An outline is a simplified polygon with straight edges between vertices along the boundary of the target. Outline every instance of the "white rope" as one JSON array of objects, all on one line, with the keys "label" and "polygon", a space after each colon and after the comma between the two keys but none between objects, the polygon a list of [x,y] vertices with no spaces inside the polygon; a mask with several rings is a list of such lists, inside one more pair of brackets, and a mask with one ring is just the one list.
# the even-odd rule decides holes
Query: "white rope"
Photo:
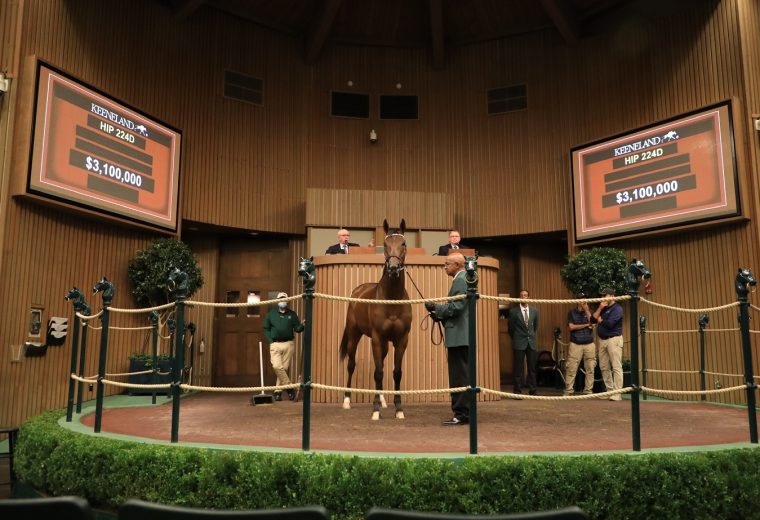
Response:
[{"label": "white rope", "polygon": [[281,302],[288,302],[298,300],[302,298],[302,295],[295,295],[288,297],[256,302],[245,302],[223,303],[192,301],[189,300],[185,302],[188,306],[211,307],[224,308],[247,307],[263,306]]},{"label": "white rope", "polygon": [[375,304],[384,305],[398,305],[399,303],[408,304],[414,304],[430,302],[445,302],[462,300],[467,298],[466,294],[451,296],[433,298],[421,299],[397,300],[386,300],[364,299],[329,295],[320,293],[315,293],[314,296],[320,298],[331,300],[350,302]]},{"label": "white rope", "polygon": [[657,307],[669,310],[684,312],[689,313],[704,313],[717,311],[739,306],[739,302],[734,302],[717,307],[697,309],[692,309],[676,307],[654,302],[647,299],[643,297],[639,297],[641,301],[650,305],[654,307]]},{"label": "white rope", "polygon": [[520,298],[516,298],[499,296],[479,295],[480,299],[502,302],[513,303],[539,303],[562,304],[595,303],[612,300],[619,302],[626,301],[631,299],[630,295],[617,296],[612,298],[604,297],[580,299],[542,299]]},{"label": "white rope", "polygon": [[656,389],[642,386],[641,391],[652,395],[656,395],[664,397],[670,397],[682,395],[685,396],[690,396],[707,395],[725,393],[737,390],[746,390],[746,385],[732,387],[713,390],[685,391]]},{"label": "white rope", "polygon": [[408,390],[403,391],[387,390],[380,390],[362,389],[325,385],[317,383],[312,383],[311,387],[325,390],[355,393],[360,394],[371,394],[394,395],[429,395],[443,393],[450,393],[463,392],[467,391],[469,387],[459,387],[440,389]]},{"label": "white rope", "polygon": [[85,322],[98,318],[103,314],[102,310],[97,313],[93,315],[84,315],[78,312],[75,312],[75,315]]},{"label": "white rope", "polygon": [[173,307],[177,304],[171,301],[170,303],[165,304],[153,307],[145,308],[131,309],[111,307],[107,307],[110,312],[121,313],[143,313],[155,311],[162,310]]},{"label": "white rope", "polygon": [[632,387],[625,388],[593,394],[587,394],[567,396],[543,396],[509,393],[485,388],[481,388],[481,393],[495,395],[509,399],[520,400],[552,401],[573,400],[605,399],[613,396],[632,392]]},{"label": "white rope", "polygon": [[646,372],[659,373],[666,373],[687,374],[698,374],[701,372],[699,371],[690,371],[670,370],[666,370],[648,369],[647,367]]}]

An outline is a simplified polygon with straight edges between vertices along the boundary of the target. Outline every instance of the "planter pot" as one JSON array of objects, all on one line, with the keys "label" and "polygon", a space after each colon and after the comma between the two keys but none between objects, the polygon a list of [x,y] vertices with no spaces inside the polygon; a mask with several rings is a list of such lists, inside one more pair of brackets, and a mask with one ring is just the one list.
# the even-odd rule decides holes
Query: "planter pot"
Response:
[{"label": "planter pot", "polygon": [[[128,383],[133,384],[154,384],[153,377],[151,372],[146,374],[132,375],[128,376]],[[130,360],[129,368],[129,372],[140,372],[146,370],[151,370],[152,367],[146,366],[145,362],[141,360]],[[174,362],[172,359],[158,360],[158,369],[160,373],[170,372]],[[153,389],[128,388],[128,395],[152,395]],[[171,383],[172,378],[170,373],[165,375],[159,375],[156,379],[155,384],[164,384]],[[170,389],[158,389],[155,393],[163,395],[168,395]]]}]

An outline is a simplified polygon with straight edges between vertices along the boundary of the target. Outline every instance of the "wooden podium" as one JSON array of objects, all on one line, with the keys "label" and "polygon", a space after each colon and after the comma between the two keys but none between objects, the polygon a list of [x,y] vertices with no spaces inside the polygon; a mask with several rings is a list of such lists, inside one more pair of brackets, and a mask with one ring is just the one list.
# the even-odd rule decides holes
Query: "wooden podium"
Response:
[{"label": "wooden podium", "polygon": [[[346,362],[339,359],[338,352],[344,329],[348,302],[316,297],[313,304],[312,367],[312,382],[335,386],[346,386]],[[445,346],[433,344],[431,338],[432,323],[428,322],[427,330],[420,330],[421,322],[426,313],[423,304],[413,304],[412,327],[402,369],[402,390],[449,388]],[[328,255],[315,257],[316,293],[350,297],[353,289],[360,284],[379,281],[382,274],[384,259],[382,254],[356,254],[357,246],[349,249],[350,255]],[[499,390],[499,339],[497,302],[479,299],[476,305],[477,327],[477,369],[479,386]],[[407,280],[406,289],[411,299],[421,299],[447,296],[451,283],[443,268],[445,257],[424,255],[410,255],[407,251],[406,270],[419,289]],[[356,367],[352,384],[353,388],[374,389],[374,368],[369,337],[362,337],[357,350]],[[479,293],[496,295],[499,262],[492,258],[478,258]],[[314,389],[311,395],[315,403],[340,403],[344,399],[341,392]],[[410,395],[402,397],[403,403],[434,402],[450,402],[449,393],[431,395]],[[385,362],[383,389],[393,389],[393,350],[391,346]],[[352,398],[353,403],[371,403],[374,395],[353,393]],[[479,400],[497,400],[492,396],[479,394]]]}]

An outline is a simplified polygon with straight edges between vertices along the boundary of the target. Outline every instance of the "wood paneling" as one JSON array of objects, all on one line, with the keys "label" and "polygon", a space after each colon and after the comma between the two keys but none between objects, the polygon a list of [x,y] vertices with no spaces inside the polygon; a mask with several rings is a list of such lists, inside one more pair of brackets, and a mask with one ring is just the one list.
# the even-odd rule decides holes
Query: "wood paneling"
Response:
[{"label": "wood paneling", "polygon": [[449,196],[443,193],[396,192],[374,190],[306,189],[306,225],[315,227],[324,226],[375,227],[386,218],[392,227],[403,218],[408,229],[452,229],[453,220],[450,210]]},{"label": "wood paneling", "polygon": [[[424,322],[425,310],[421,303],[413,305],[412,327],[402,369],[402,390],[448,388],[448,378],[445,347],[433,345],[432,341],[441,339],[434,335],[431,339],[430,320]],[[313,359],[312,381],[319,383],[341,387],[347,384],[346,362],[339,359],[338,353],[346,318],[347,302],[316,298],[314,304]],[[318,293],[349,297],[353,289],[362,283],[377,282],[382,274],[383,258],[379,255],[334,255],[315,258]],[[499,390],[499,379],[497,305],[494,301],[478,300],[477,308],[478,385]],[[407,257],[406,268],[419,289],[428,299],[448,295],[451,281],[443,269],[444,258],[428,256]],[[370,339],[362,335],[356,355],[357,364],[352,383],[353,388],[374,389],[374,368]],[[495,294],[498,261],[483,258],[478,268],[479,282],[478,290],[484,294]],[[393,389],[393,348],[391,346],[384,365],[383,389]],[[317,389],[312,394],[315,402],[342,403],[342,393]],[[450,399],[447,393],[431,395],[403,396],[403,402],[446,402]],[[374,397],[369,394],[353,394],[352,403],[371,403]],[[407,282],[406,287],[411,299],[421,298],[412,284]]]},{"label": "wood paneling", "polygon": [[[518,237],[567,230],[570,212],[569,148],[733,97],[742,103],[735,120],[747,137],[736,144],[743,190],[749,195],[744,212],[750,221],[650,238],[610,243],[647,262],[654,275],[655,300],[686,307],[705,307],[735,300],[732,282],[737,266],[758,267],[758,133],[752,129],[749,114],[760,113],[759,18],[756,0],[702,1],[673,15],[586,37],[573,47],[566,46],[551,29],[448,50],[445,69],[432,71],[426,51],[326,45],[314,66],[304,65],[302,41],[211,10],[181,19],[151,0],[120,2],[49,0],[0,2],[0,59],[4,67],[15,58],[37,56],[123,101],[183,130],[181,215],[185,220],[245,230],[270,231],[294,236],[290,257],[304,253],[307,189],[447,194],[448,210],[422,205],[432,212],[418,218],[448,219],[467,237]],[[5,401],[0,414],[0,424],[15,424],[38,411],[65,404],[66,349],[53,349],[46,357],[10,364],[9,346],[24,343],[26,314],[32,302],[45,306],[45,317],[72,312],[61,298],[70,286],[90,287],[104,274],[116,281],[116,306],[132,306],[126,282],[126,261],[153,237],[150,232],[123,227],[12,199],[2,196],[3,226],[0,322],[0,393]],[[28,166],[33,77],[15,66],[15,124],[5,127],[14,133],[3,163],[3,176],[23,186]],[[562,246],[575,253],[575,245],[559,242],[544,259],[540,250],[523,249],[516,257],[521,281],[540,297],[555,298],[567,295],[557,278]],[[369,121],[329,117],[329,91],[346,89],[348,79],[372,100]],[[264,106],[248,105],[222,97],[222,77],[226,68],[264,79]],[[486,91],[491,87],[526,83],[528,110],[495,116],[486,116]],[[387,93],[418,94],[420,119],[411,121],[378,120],[377,99]],[[651,339],[661,368],[684,369],[693,365],[692,338]],[[128,354],[141,346],[140,334],[114,334],[108,369],[124,370]],[[711,344],[719,370],[735,371],[740,363],[733,340],[716,332]],[[212,241],[197,246],[209,284],[197,297],[214,295],[218,254]],[[654,327],[692,328],[688,317],[672,317],[649,310]],[[376,228],[375,216],[386,209],[363,213],[359,204],[349,213]],[[552,316],[542,308],[549,330],[541,330],[542,344],[550,338]],[[728,327],[734,319],[728,311],[710,325]],[[212,317],[193,318],[207,331],[213,327]],[[368,143],[369,128],[377,130],[379,143]],[[9,97],[3,97],[3,118],[7,118]],[[118,324],[141,323],[135,315]],[[674,376],[662,384],[681,384]],[[209,354],[203,365],[210,375]]]}]

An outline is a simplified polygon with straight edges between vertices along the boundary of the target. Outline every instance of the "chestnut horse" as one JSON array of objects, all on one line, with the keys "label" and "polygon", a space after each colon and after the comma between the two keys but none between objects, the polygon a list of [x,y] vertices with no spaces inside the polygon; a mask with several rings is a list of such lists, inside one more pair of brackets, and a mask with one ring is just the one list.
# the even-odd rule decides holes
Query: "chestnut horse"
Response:
[{"label": "chestnut horse", "polygon": [[[408,341],[412,318],[412,309],[410,303],[386,304],[377,304],[350,302],[348,308],[345,327],[339,351],[341,361],[348,356],[347,370],[348,374],[347,387],[351,388],[352,377],[356,366],[355,360],[357,347],[362,335],[368,336],[371,340],[374,368],[374,377],[376,390],[382,390],[384,362],[389,350],[389,340],[394,346],[394,390],[399,391],[402,374],[402,362]],[[359,285],[351,293],[351,298],[381,300],[408,300],[409,296],[405,288],[405,257],[407,248],[404,235],[405,229],[405,222],[402,218],[399,229],[389,231],[388,221],[384,220],[384,250],[385,262],[382,276],[379,282]],[[384,398],[379,392],[374,398],[372,420],[380,419],[380,407],[386,407]],[[396,418],[403,419],[404,415],[400,395],[394,395]],[[342,408],[349,409],[351,391],[346,391]]]}]

